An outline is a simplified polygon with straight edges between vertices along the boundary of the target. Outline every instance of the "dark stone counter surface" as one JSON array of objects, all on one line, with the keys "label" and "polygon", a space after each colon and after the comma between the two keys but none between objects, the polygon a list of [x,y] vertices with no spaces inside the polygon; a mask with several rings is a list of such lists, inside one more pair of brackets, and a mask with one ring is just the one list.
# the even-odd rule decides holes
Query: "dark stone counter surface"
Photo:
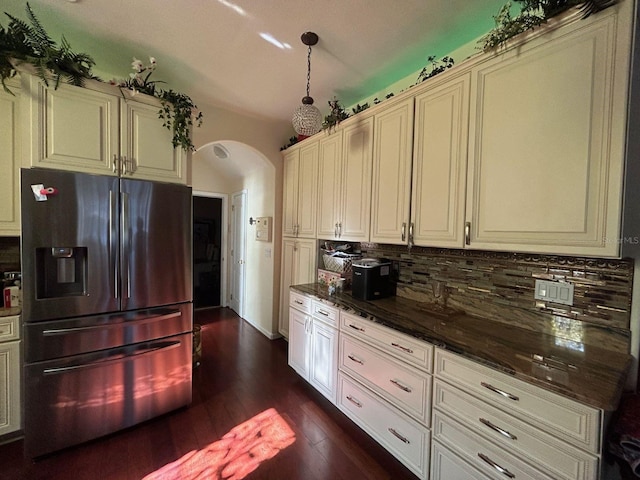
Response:
[{"label": "dark stone counter surface", "polygon": [[0,317],[19,315],[21,314],[21,308],[19,307],[5,308],[0,307]]},{"label": "dark stone counter surface", "polygon": [[541,333],[495,321],[470,316],[463,313],[447,315],[429,312],[429,304],[423,304],[401,297],[392,297],[370,301],[355,300],[348,291],[329,296],[326,287],[317,283],[291,286],[295,291],[318,298],[347,312],[352,313],[461,355],[529,383],[605,411],[616,410],[625,385],[632,358],[629,354],[616,352],[575,341],[569,341],[562,337]]}]

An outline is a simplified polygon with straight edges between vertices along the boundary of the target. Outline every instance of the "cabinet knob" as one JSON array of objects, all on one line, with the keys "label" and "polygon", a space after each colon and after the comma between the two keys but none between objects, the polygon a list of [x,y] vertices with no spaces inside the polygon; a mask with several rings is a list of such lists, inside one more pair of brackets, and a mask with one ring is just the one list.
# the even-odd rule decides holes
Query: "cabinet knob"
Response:
[{"label": "cabinet knob", "polygon": [[465,225],[464,233],[465,241],[465,245],[470,245],[471,226],[471,222],[466,222]]}]

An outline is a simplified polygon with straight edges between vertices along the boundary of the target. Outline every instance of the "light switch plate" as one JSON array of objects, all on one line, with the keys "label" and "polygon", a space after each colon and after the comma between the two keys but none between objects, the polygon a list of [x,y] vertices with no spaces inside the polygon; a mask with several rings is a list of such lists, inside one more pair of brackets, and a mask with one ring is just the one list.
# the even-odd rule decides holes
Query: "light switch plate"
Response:
[{"label": "light switch plate", "polygon": [[544,280],[535,280],[535,293],[534,295],[535,299],[572,306],[573,304],[574,285],[572,283]]}]

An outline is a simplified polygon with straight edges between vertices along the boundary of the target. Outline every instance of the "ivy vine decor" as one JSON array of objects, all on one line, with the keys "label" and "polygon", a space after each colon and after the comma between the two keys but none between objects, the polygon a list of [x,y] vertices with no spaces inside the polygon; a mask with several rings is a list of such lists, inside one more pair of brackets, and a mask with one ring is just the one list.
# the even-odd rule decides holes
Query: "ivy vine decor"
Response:
[{"label": "ivy vine decor", "polygon": [[582,19],[616,4],[620,0],[514,0],[521,5],[521,12],[514,17],[510,16],[512,3],[511,0],[502,6],[497,15],[493,17],[496,26],[478,41],[482,44],[482,50],[486,52],[498,47],[514,36],[545,23],[551,18],[574,7],[580,6]]},{"label": "ivy vine decor", "polygon": [[427,58],[428,65],[424,67],[421,71],[418,76],[417,83],[420,83],[450,68],[454,65],[454,61],[452,57],[445,56],[440,60],[436,60],[436,56],[432,55]]},{"label": "ivy vine decor", "polygon": [[[62,81],[73,85],[83,87],[87,79],[103,81],[90,72],[95,63],[92,57],[84,53],[75,53],[63,35],[60,46],[50,37],[32,10],[28,2],[26,8],[28,23],[5,12],[10,21],[6,28],[0,24],[0,81],[5,91],[12,94],[5,81],[17,75],[17,68],[21,63],[33,66],[39,78],[48,86],[52,79],[56,90]],[[164,121],[163,125],[173,132],[172,144],[175,148],[179,146],[187,152],[195,149],[191,139],[190,132],[193,125],[200,126],[202,122],[202,113],[197,111],[197,107],[187,95],[170,90],[164,90],[156,87],[161,81],[150,80],[150,76],[155,69],[156,61],[152,56],[147,67],[135,58],[132,64],[134,71],[127,80],[117,81],[113,80],[109,83],[131,91],[133,95],[139,92],[154,96],[160,100],[162,107],[158,113],[159,118]]]},{"label": "ivy vine decor", "polygon": [[329,132],[337,126],[341,121],[346,119],[349,117],[349,113],[345,109],[340,103],[338,99],[334,96],[333,100],[327,101],[330,108],[330,113],[325,118],[323,122],[322,126],[324,130],[329,130]]},{"label": "ivy vine decor", "polygon": [[144,65],[143,62],[134,57],[131,64],[134,72],[129,74],[129,78],[124,80],[111,80],[110,83],[117,86],[122,90],[129,90],[133,96],[139,92],[156,97],[161,101],[162,107],[159,112],[159,118],[163,120],[163,126],[173,131],[172,143],[174,147],[180,147],[186,151],[194,151],[194,146],[191,140],[190,132],[195,121],[196,126],[201,126],[202,120],[202,112],[198,112],[194,119],[193,112],[197,111],[197,107],[189,96],[170,90],[158,89],[157,84],[166,82],[157,80],[150,80],[151,76],[156,69],[157,63],[155,57],[149,57],[149,65]]}]

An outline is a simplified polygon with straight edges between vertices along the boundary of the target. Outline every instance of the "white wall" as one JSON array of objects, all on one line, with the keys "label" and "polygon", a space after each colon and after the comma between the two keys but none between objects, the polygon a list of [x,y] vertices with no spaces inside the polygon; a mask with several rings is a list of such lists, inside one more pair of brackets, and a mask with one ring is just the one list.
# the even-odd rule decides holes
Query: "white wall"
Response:
[{"label": "white wall", "polygon": [[[279,310],[282,192],[282,158],[279,149],[294,132],[289,122],[278,122],[270,119],[253,117],[210,106],[200,106],[204,115],[204,124],[199,128],[194,129],[193,140],[198,151],[193,154],[189,182],[195,191],[230,194],[245,189],[247,190],[247,216],[269,216],[274,218],[272,243],[254,241],[255,227],[247,225],[247,238],[244,318],[271,339],[278,336],[277,330]],[[216,160],[204,145],[219,142],[230,147],[230,155],[226,163]],[[267,247],[271,249],[270,257],[265,256]]]}]

